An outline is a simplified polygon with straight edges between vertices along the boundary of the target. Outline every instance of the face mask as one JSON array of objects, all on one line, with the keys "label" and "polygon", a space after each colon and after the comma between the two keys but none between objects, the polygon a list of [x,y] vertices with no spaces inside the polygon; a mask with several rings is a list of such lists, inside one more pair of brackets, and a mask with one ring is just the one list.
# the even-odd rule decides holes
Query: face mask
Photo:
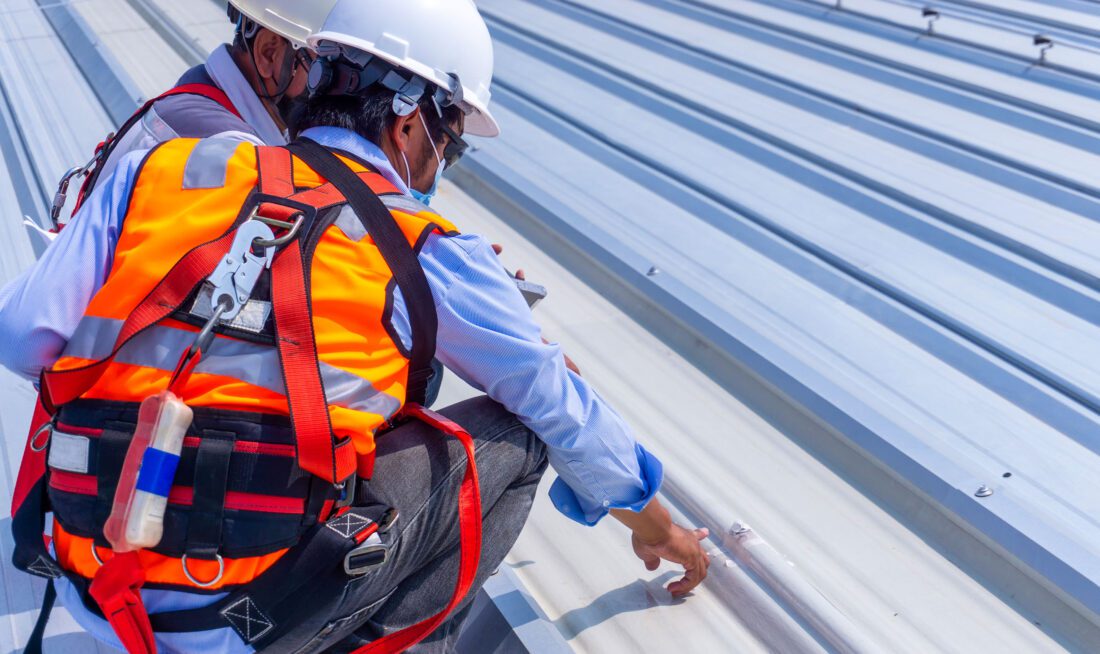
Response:
[{"label": "face mask", "polygon": [[427,192],[421,192],[413,188],[411,184],[411,169],[409,166],[407,158],[402,151],[402,155],[405,161],[407,173],[407,185],[413,198],[420,202],[426,206],[430,206],[430,203],[438,191],[438,186],[446,168],[446,162],[439,157],[437,148],[433,138],[431,138],[429,129],[421,112],[419,115],[426,134],[432,146],[432,150],[437,159],[438,165],[433,184]]}]

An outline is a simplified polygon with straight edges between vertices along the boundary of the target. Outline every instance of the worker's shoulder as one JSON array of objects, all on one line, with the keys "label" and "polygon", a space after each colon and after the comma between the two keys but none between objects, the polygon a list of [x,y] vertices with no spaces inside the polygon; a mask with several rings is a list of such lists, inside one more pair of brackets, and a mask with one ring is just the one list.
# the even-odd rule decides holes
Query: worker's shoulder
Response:
[{"label": "worker's shoulder", "polygon": [[189,93],[162,98],[153,104],[152,110],[174,133],[183,138],[204,138],[228,132],[239,132],[255,135],[256,131],[246,122],[213,99],[201,95]]},{"label": "worker's shoulder", "polygon": [[383,203],[391,212],[401,213],[420,220],[435,227],[435,231],[445,236],[454,236],[459,234],[457,227],[429,206],[408,195],[393,193],[379,195]]}]

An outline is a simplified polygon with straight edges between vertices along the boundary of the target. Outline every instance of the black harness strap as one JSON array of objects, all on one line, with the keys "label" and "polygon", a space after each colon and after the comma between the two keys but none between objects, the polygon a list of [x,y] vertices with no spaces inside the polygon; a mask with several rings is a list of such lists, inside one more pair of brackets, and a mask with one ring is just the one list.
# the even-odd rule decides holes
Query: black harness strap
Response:
[{"label": "black harness strap", "polygon": [[434,301],[428,281],[415,252],[381,200],[342,160],[321,145],[308,139],[300,139],[288,147],[294,155],[300,158],[312,169],[331,183],[343,194],[390,267],[407,307],[411,328],[413,345],[410,359],[409,380],[406,402],[423,404],[426,398],[427,384],[433,374],[432,361],[435,356],[438,322]]},{"label": "black harness strap", "polygon": [[33,630],[29,638],[23,654],[42,654],[42,650],[44,633],[55,603],[57,595],[54,580],[49,578],[46,588],[42,606]]},{"label": "black harness strap", "polygon": [[357,544],[355,535],[372,523],[379,523],[388,509],[382,506],[356,507],[348,513],[316,526],[303,539],[300,545],[292,549],[271,568],[253,582],[232,592],[227,598],[210,606],[197,609],[154,614],[149,617],[156,633],[173,633],[215,630],[231,626],[238,631],[244,641],[260,650],[286,635],[317,610],[317,597],[339,596],[350,578],[342,566],[345,557]]},{"label": "black harness strap", "polygon": [[212,560],[216,558],[222,542],[222,531],[230,467],[236,436],[230,432],[205,430],[197,452],[194,477],[192,510],[188,517],[186,552],[188,557],[200,560]]},{"label": "black harness strap", "polygon": [[97,544],[108,547],[110,546],[102,532],[102,526],[106,524],[111,512],[118,482],[132,438],[132,426],[127,430],[125,426],[109,423],[98,440],[98,457],[96,474],[97,480],[97,494],[95,523],[97,527]]}]

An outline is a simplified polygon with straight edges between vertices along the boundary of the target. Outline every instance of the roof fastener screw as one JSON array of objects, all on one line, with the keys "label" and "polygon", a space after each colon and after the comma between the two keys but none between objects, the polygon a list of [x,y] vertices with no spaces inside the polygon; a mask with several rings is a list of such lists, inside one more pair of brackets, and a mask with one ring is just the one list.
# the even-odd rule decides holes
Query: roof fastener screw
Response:
[{"label": "roof fastener screw", "polygon": [[662,271],[656,266],[652,266],[647,272],[647,276],[652,277],[661,274]]},{"label": "roof fastener screw", "polygon": [[978,489],[975,494],[976,497],[983,498],[989,497],[993,495],[994,491],[986,485],[982,484]]}]

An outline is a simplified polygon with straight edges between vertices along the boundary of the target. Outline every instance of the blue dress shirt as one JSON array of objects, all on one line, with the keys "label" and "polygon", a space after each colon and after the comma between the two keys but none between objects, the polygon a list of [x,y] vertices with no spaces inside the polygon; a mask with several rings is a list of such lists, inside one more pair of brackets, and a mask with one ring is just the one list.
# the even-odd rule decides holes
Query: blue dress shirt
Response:
[{"label": "blue dress shirt", "polygon": [[[541,342],[541,331],[522,296],[485,237],[465,234],[453,237],[430,236],[419,255],[435,300],[439,322],[437,358],[457,376],[506,407],[547,444],[551,464],[559,476],[549,492],[554,505],[568,518],[594,526],[612,508],[642,510],[656,493],[662,480],[662,464],[637,443],[625,421],[580,377],[567,369],[560,346]],[[100,185],[74,221],[54,241],[37,264],[0,291],[0,364],[32,380],[58,359],[90,301],[106,280],[134,182],[146,153],[136,152],[122,160],[113,176]],[[303,135],[331,148],[347,151],[368,162],[405,193],[409,190],[379,147],[349,131],[338,128],[314,128]],[[191,606],[198,597],[180,598],[187,593],[143,591],[151,614]],[[406,309],[398,289],[393,315],[394,327],[407,346],[411,341]],[[211,644],[209,634],[171,634],[171,650]],[[89,614],[76,616],[83,625],[110,642],[114,635]],[[83,610],[67,590],[61,594],[76,615]],[[224,651],[240,651],[238,642],[223,641]]]}]

